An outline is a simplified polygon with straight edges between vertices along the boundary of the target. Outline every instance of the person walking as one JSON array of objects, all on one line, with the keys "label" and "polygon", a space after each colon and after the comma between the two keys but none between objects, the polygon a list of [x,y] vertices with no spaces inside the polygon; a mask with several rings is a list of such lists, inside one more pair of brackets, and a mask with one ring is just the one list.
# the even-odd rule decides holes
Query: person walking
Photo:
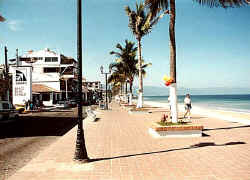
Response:
[{"label": "person walking", "polygon": [[184,103],[185,109],[186,111],[184,115],[184,120],[186,117],[187,115],[189,120],[191,117],[190,118],[191,114],[191,107],[192,109],[191,103],[191,99],[190,94],[186,94],[185,98],[184,99]]},{"label": "person walking", "polygon": [[30,101],[30,110],[33,110],[34,106],[32,101]]},{"label": "person walking", "polygon": [[25,106],[25,110],[28,110],[28,101],[24,101]]}]

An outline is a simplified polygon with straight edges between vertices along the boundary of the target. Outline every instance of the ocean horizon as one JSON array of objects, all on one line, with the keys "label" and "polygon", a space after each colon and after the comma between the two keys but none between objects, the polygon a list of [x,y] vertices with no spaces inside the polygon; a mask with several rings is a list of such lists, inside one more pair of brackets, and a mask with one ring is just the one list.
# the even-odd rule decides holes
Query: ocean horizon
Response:
[{"label": "ocean horizon", "polygon": [[[250,113],[250,94],[228,94],[224,95],[191,95],[191,99],[192,103],[193,106],[197,106],[203,108],[209,109],[213,109],[227,111],[239,112],[246,113]],[[168,103],[168,96],[144,96],[144,101],[149,101],[163,103]],[[185,97],[184,95],[179,95],[178,98],[178,103],[182,105]]]}]

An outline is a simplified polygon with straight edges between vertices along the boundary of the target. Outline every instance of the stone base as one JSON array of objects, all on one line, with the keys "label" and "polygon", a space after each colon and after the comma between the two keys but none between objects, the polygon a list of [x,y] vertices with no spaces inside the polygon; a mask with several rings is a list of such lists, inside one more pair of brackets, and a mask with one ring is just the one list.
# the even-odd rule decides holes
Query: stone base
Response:
[{"label": "stone base", "polygon": [[130,110],[136,107],[136,105],[122,104],[124,105],[120,105],[125,109],[126,109]]},{"label": "stone base", "polygon": [[129,110],[129,112],[128,110],[129,114],[146,114],[150,112],[146,110],[139,111],[138,109],[137,111],[133,110]]},{"label": "stone base", "polygon": [[155,125],[150,128],[149,127],[149,132],[153,137],[158,138],[165,137],[170,138],[174,137],[175,138],[181,137],[179,138],[188,137],[201,137],[202,135],[203,126],[199,125],[184,125],[166,126]]},{"label": "stone base", "polygon": [[121,106],[134,108],[137,106],[133,104],[131,105],[127,104],[124,104]]}]

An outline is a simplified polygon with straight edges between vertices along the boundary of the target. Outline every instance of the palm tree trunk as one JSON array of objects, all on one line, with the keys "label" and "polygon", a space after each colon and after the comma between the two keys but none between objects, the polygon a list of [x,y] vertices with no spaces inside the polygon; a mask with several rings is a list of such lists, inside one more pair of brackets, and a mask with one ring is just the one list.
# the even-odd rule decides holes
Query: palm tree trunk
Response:
[{"label": "palm tree trunk", "polygon": [[129,100],[129,105],[132,105],[132,91],[133,81],[130,81],[130,87]]},{"label": "palm tree trunk", "polygon": [[141,38],[137,38],[138,42],[138,53],[139,69],[139,95],[137,104],[137,108],[142,108],[143,106],[143,86],[142,71],[142,64],[141,49]]},{"label": "palm tree trunk", "polygon": [[177,122],[178,120],[178,113],[177,100],[177,96],[176,73],[176,51],[175,32],[175,0],[170,0],[170,21],[169,26],[170,44],[170,77],[174,80],[173,84],[170,85],[170,98],[171,108],[172,122]]}]

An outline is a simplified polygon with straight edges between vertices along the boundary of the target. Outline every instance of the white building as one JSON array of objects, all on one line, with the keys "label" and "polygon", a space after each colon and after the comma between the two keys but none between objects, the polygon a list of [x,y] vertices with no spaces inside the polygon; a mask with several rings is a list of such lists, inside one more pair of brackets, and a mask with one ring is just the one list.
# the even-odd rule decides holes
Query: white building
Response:
[{"label": "white building", "polygon": [[[36,51],[31,50],[19,58],[19,59],[15,64],[15,66],[32,66],[32,91],[33,97],[37,98],[42,101],[43,101],[44,105],[50,105],[54,104],[58,100],[65,99],[69,97],[69,95],[73,96],[75,88],[76,69],[77,65],[77,61],[70,57],[67,57],[63,55],[50,50],[51,49],[45,48],[47,49]],[[11,67],[10,70],[11,73]]]}]

